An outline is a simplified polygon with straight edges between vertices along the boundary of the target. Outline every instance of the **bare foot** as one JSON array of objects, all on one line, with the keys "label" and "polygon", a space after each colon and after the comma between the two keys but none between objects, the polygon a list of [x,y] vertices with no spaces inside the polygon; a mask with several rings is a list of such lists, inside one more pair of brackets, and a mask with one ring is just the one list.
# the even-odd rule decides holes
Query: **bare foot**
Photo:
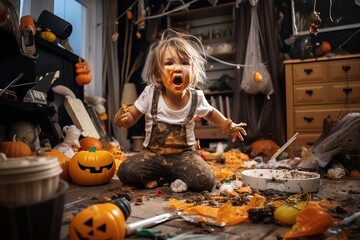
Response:
[{"label": "bare foot", "polygon": [[155,180],[151,180],[153,181],[149,181],[144,184],[145,186],[145,188],[149,189],[153,189],[157,187],[158,186],[158,182]]}]

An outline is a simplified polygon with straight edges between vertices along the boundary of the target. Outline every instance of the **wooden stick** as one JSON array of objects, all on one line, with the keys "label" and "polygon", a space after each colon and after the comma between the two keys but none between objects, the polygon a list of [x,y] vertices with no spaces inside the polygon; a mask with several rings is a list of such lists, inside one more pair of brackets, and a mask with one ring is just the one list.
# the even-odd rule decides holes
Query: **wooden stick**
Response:
[{"label": "wooden stick", "polygon": [[299,133],[297,131],[281,148],[269,159],[275,159],[290,145],[296,138]]}]

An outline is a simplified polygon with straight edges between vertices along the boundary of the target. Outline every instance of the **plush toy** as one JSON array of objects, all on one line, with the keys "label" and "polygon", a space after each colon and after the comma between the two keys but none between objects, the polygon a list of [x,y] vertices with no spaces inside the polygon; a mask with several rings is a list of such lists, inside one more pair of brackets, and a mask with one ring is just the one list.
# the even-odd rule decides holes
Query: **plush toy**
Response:
[{"label": "plush toy", "polygon": [[87,95],[89,96],[85,96],[85,101],[86,101],[91,105],[98,115],[101,120],[105,120],[107,119],[107,115],[106,110],[104,104],[106,101],[107,100],[103,98],[98,96],[91,96]]},{"label": "plush toy", "polygon": [[81,132],[75,125],[71,125],[69,126],[65,126],[63,127],[63,131],[65,134],[65,138],[63,142],[55,146],[54,149],[58,150],[62,152],[67,156],[70,158],[72,158],[75,153],[74,149],[73,151],[73,146],[79,147],[80,148],[79,138],[81,134]]}]

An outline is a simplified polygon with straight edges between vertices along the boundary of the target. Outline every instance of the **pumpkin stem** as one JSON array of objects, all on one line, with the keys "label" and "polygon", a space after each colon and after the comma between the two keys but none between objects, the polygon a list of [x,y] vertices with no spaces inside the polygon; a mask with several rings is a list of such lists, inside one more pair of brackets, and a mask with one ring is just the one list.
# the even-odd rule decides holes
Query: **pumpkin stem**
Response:
[{"label": "pumpkin stem", "polygon": [[40,148],[36,150],[36,154],[39,156],[46,156],[45,153],[45,152],[49,152],[53,149],[50,147],[46,146],[41,148]]},{"label": "pumpkin stem", "polygon": [[92,146],[89,150],[89,152],[96,152],[96,146]]}]

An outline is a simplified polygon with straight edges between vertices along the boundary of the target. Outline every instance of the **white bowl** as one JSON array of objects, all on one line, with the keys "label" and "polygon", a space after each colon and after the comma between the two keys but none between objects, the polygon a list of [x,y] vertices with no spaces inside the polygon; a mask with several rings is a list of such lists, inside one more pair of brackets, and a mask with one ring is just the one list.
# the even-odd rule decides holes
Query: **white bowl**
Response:
[{"label": "white bowl", "polygon": [[245,186],[249,186],[254,189],[261,190],[272,189],[291,193],[306,192],[316,192],[319,190],[320,182],[320,175],[316,173],[301,171],[294,170],[290,170],[256,169],[250,170],[244,170],[242,173],[242,181]]}]

